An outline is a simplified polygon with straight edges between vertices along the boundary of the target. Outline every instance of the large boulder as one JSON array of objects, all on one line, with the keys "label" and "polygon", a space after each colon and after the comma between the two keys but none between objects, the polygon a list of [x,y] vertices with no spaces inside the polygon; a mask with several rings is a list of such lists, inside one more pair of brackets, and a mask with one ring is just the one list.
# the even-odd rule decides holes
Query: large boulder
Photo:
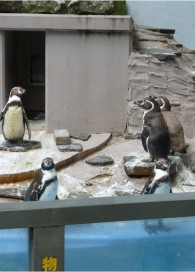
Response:
[{"label": "large boulder", "polygon": [[81,14],[84,15],[92,14],[97,15],[107,15],[112,14],[115,12],[116,8],[116,1],[81,1],[73,0],[72,2],[71,0],[68,6],[69,8],[69,13],[81,15]]},{"label": "large boulder", "polygon": [[22,0],[25,11],[25,12],[30,13],[42,13],[49,14],[64,13],[66,12],[66,8],[65,1],[63,0],[55,1],[51,0],[53,1],[23,1]]},{"label": "large boulder", "polygon": [[23,1],[0,1],[0,13],[20,13],[24,12],[24,8],[22,2]]}]

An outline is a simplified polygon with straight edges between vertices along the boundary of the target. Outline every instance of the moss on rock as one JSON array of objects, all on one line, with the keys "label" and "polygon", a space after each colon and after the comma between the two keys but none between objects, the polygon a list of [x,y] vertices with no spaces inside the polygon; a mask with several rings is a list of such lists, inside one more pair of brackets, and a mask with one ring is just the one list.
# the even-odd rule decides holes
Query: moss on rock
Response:
[{"label": "moss on rock", "polygon": [[126,0],[124,1],[115,1],[116,3],[116,9],[114,13],[112,14],[115,15],[127,15]]},{"label": "moss on rock", "polygon": [[23,5],[26,12],[31,13],[47,13],[51,14],[60,13],[65,13],[66,8],[65,3],[65,1],[23,1]]},{"label": "moss on rock", "polygon": [[23,1],[0,1],[0,13],[20,13],[24,12],[24,8],[22,2]]}]

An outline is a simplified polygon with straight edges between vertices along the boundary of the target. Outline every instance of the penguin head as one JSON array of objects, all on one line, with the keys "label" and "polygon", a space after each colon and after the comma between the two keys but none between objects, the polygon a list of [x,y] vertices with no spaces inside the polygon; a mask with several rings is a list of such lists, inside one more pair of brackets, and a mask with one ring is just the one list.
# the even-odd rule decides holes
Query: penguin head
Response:
[{"label": "penguin head", "polygon": [[170,162],[167,160],[163,158],[162,158],[158,160],[155,165],[155,169],[158,169],[168,172],[170,167]]},{"label": "penguin head", "polygon": [[10,99],[12,96],[16,96],[20,97],[27,91],[21,87],[13,87],[10,92],[10,97],[9,95]]},{"label": "penguin head", "polygon": [[171,109],[171,105],[169,100],[167,100],[169,99],[163,96],[154,96],[155,101],[158,103],[161,109],[161,111],[170,111]]},{"label": "penguin head", "polygon": [[143,109],[148,111],[153,110],[159,112],[160,112],[160,107],[158,103],[157,103],[153,97],[154,96],[149,96],[144,99],[140,100],[138,100],[134,101],[134,104],[135,106],[143,108]]},{"label": "penguin head", "polygon": [[44,158],[41,164],[41,167],[42,171],[46,171],[50,170],[55,169],[55,166],[52,158],[47,157],[45,158]]}]

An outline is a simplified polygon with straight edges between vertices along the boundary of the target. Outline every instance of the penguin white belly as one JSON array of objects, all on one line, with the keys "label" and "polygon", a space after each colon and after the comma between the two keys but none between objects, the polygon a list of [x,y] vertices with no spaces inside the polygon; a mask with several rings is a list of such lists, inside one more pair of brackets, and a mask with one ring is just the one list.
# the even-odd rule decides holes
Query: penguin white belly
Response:
[{"label": "penguin white belly", "polygon": [[4,117],[3,129],[4,137],[8,140],[16,140],[22,138],[23,138],[24,132],[24,125],[22,108],[17,106],[12,106],[10,107],[9,107]]},{"label": "penguin white belly", "polygon": [[44,201],[55,200],[56,198],[58,186],[58,183],[56,179],[56,182],[53,182],[49,185],[47,187],[42,195],[40,196],[39,201]]},{"label": "penguin white belly", "polygon": [[163,183],[165,184],[161,184],[156,188],[156,192],[155,193],[157,194],[170,193],[170,188],[171,190],[170,185],[170,183],[168,182]]}]

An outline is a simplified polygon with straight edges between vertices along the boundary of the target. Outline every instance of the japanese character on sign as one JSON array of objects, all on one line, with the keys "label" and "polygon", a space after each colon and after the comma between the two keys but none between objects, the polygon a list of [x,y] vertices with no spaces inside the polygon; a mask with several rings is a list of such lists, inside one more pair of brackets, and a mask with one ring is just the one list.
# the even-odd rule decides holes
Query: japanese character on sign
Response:
[{"label": "japanese character on sign", "polygon": [[44,257],[42,260],[42,267],[43,271],[57,271],[57,258],[55,257]]}]

